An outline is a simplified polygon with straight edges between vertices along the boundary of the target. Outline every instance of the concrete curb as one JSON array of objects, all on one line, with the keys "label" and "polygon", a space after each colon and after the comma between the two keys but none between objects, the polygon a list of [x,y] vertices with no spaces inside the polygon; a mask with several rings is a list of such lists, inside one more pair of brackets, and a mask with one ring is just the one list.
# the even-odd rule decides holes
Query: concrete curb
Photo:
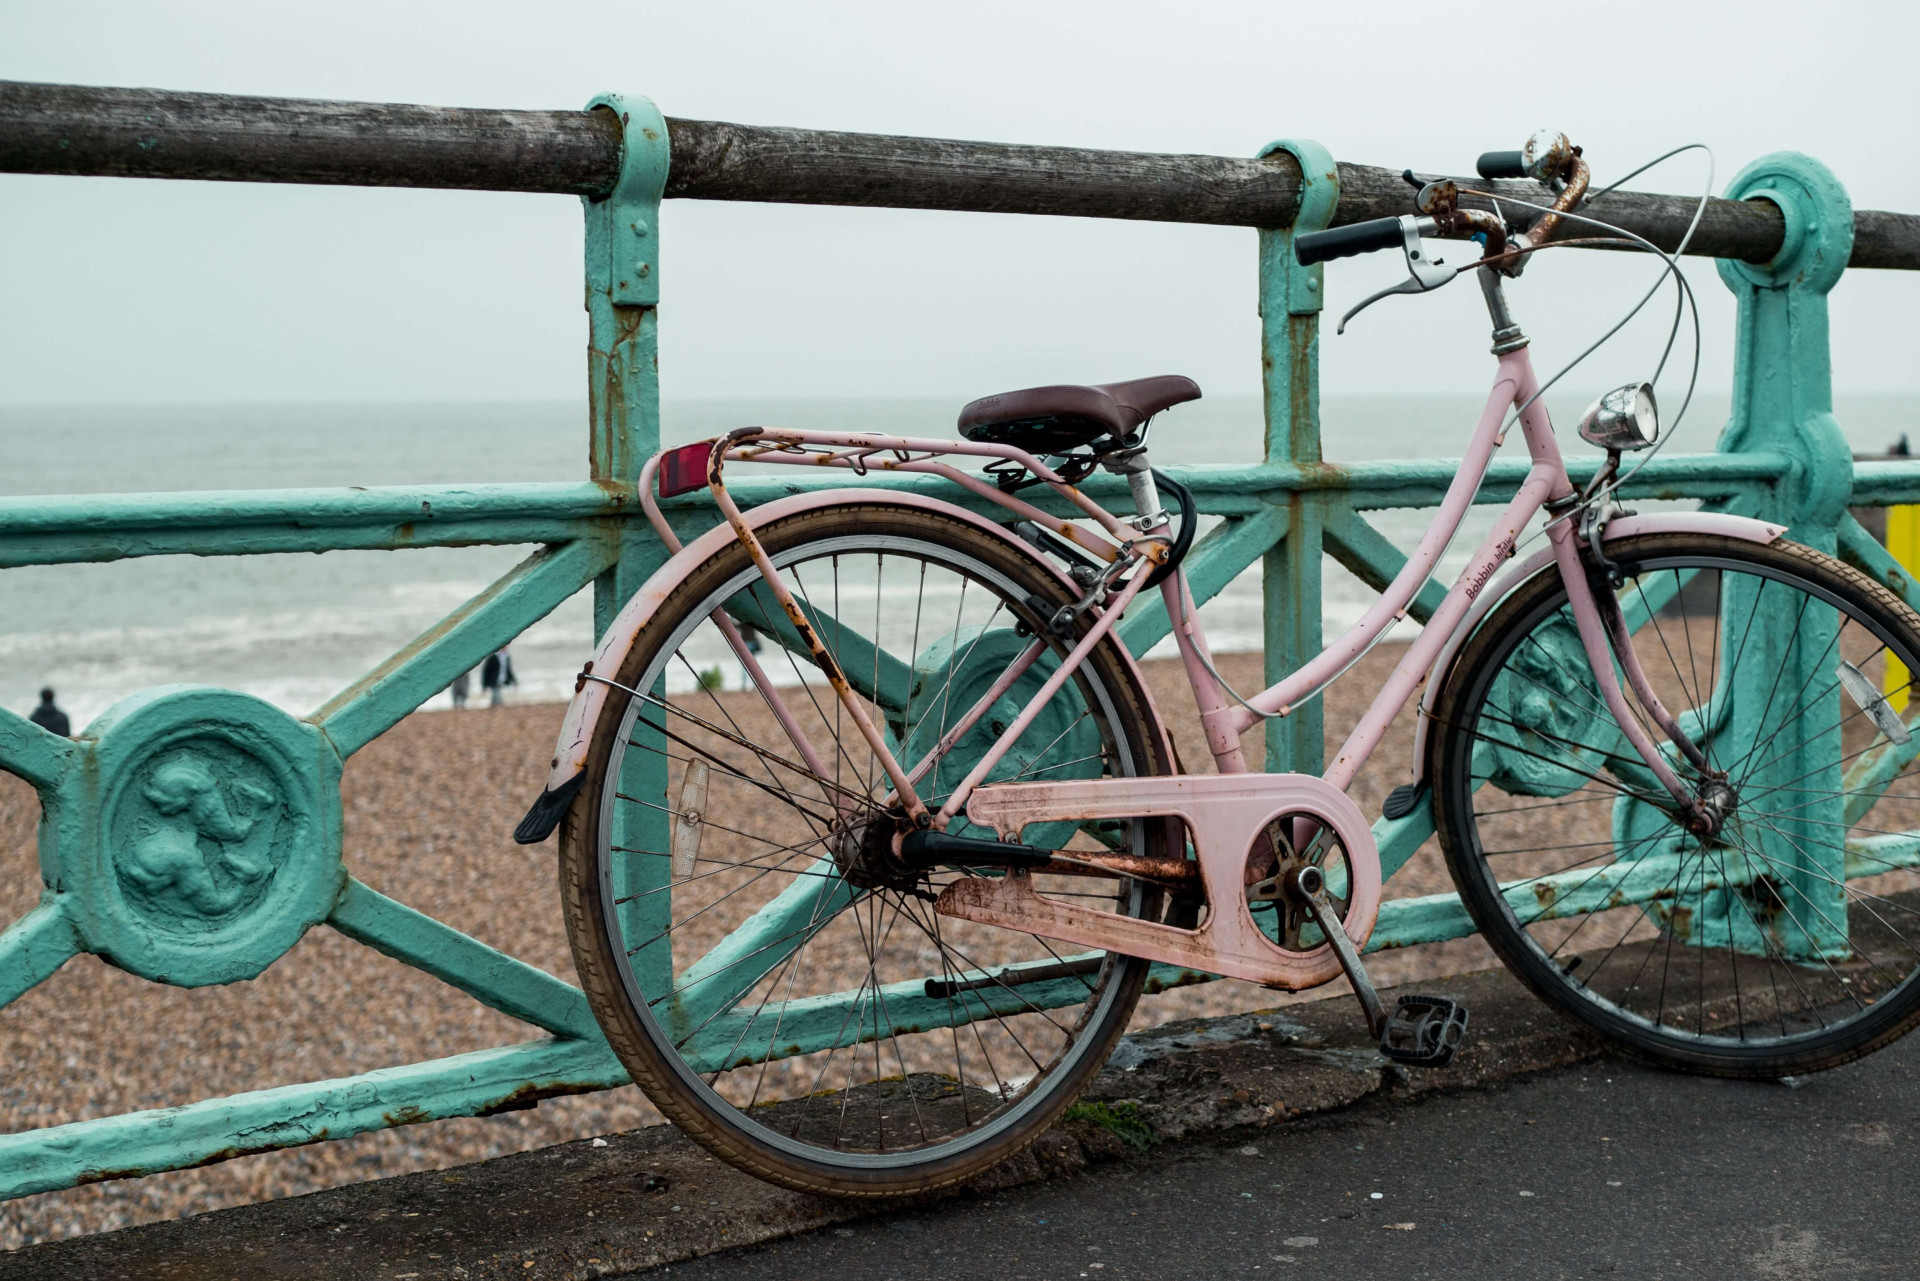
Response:
[{"label": "concrete curb", "polygon": [[[397,1177],[110,1233],[35,1246],[0,1257],[0,1277],[29,1279],[197,1281],[214,1278],[378,1278],[388,1280],[602,1278],[874,1215],[898,1207],[834,1201],[781,1190],[734,1171],[670,1128],[662,1125],[439,1171]],[[1481,1086],[1596,1056],[1601,1044],[1557,1017],[1501,970],[1419,984],[1419,988],[1464,1000],[1473,1016],[1466,1048],[1444,1071],[1408,1073],[1365,1045],[1356,1008],[1345,995],[1263,1013],[1171,1024],[1125,1039],[1075,1112],[1023,1154],[956,1195],[963,1196],[1073,1173],[1092,1163],[1134,1155],[1137,1141],[1189,1139],[1268,1126],[1345,1106],[1380,1093],[1405,1096]]]}]

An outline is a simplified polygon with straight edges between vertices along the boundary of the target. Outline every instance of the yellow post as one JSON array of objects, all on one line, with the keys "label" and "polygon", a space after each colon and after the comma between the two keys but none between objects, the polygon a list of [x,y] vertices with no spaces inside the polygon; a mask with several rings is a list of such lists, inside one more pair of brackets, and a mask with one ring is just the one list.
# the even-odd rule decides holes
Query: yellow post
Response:
[{"label": "yellow post", "polygon": [[[1904,505],[1888,507],[1885,544],[1892,556],[1909,572],[1920,574],[1920,506]],[[1908,688],[1913,677],[1904,664],[1890,654],[1886,658],[1883,680],[1889,703],[1896,712],[1904,713],[1908,702]]]}]

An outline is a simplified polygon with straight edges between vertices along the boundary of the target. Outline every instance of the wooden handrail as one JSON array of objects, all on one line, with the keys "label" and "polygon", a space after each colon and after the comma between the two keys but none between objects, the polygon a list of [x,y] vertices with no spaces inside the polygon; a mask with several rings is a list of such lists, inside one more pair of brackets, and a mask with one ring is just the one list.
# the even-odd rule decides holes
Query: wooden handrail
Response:
[{"label": "wooden handrail", "polygon": [[[524,191],[596,196],[610,189],[619,165],[620,128],[608,112],[450,108],[0,81],[0,172]],[[1289,225],[1297,211],[1300,173],[1292,155],[1261,159],[990,143],[758,126],[669,118],[672,161],[666,196],[679,198],[1038,214],[1265,227]],[[1689,253],[1766,262],[1780,250],[1785,222],[1771,202],[1715,200],[1689,247]],[[1695,210],[1692,197],[1618,191],[1592,206],[1592,211],[1667,248],[1674,248]],[[1859,211],[1851,266],[1920,270],[1920,215]],[[1335,225],[1409,212],[1412,192],[1394,169],[1342,163]],[[1531,182],[1498,183],[1515,197],[1545,202],[1551,194]]]}]

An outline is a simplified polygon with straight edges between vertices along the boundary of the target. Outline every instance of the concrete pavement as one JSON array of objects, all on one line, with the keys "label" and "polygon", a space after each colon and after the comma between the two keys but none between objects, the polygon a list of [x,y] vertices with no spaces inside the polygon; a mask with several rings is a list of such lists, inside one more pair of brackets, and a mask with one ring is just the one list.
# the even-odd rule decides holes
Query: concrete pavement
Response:
[{"label": "concrete pavement", "polygon": [[1465,1049],[1445,1071],[1404,1073],[1366,1047],[1350,997],[1331,997],[1262,1014],[1168,1025],[1124,1039],[1086,1097],[1134,1118],[1161,1141],[1141,1154],[1094,1120],[1066,1121],[973,1188],[907,1212],[797,1195],[734,1172],[664,1125],[433,1172],[425,1172],[0,1254],[0,1278],[297,1281],[578,1281],[617,1276],[1007,1279],[1141,1277],[1831,1277],[1920,1275],[1914,1141],[1920,1130],[1920,1038],[1794,1089],[1662,1075],[1615,1061],[1497,970],[1421,985],[1465,1000],[1475,1020]]},{"label": "concrete pavement", "polygon": [[1684,1281],[1920,1277],[1920,1043],[1912,1037],[1867,1060],[1787,1087],[1676,1076],[1605,1058],[1469,1092],[1369,1100],[1344,1111],[1263,1132],[1163,1146],[1136,1160],[1102,1166],[1078,1178],[976,1196],[637,1274],[686,1281],[757,1277],[859,1281],[1200,1278],[1524,1278],[1528,1281],[1616,1276]]}]

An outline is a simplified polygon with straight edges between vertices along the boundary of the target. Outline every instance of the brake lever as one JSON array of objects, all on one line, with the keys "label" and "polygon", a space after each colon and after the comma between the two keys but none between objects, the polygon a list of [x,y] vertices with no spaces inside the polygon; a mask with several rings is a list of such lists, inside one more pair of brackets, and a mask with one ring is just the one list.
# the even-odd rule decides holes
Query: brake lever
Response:
[{"label": "brake lever", "polygon": [[1370,295],[1344,314],[1336,329],[1336,334],[1342,334],[1348,322],[1361,311],[1384,298],[1398,294],[1417,294],[1437,289],[1455,278],[1464,268],[1446,266],[1443,260],[1426,258],[1421,246],[1422,223],[1433,225],[1433,219],[1404,215],[1398,219],[1401,228],[1403,253],[1410,273],[1408,280]]}]

